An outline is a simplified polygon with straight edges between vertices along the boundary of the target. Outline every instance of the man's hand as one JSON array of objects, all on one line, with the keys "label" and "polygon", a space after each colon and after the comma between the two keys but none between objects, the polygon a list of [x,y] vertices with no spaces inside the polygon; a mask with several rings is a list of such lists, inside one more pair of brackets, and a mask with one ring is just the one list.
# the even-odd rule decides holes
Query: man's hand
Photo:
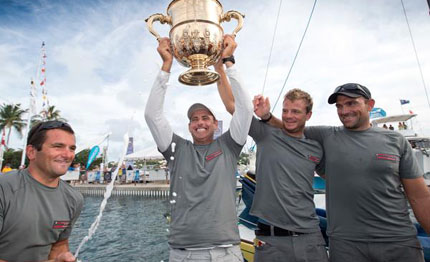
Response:
[{"label": "man's hand", "polygon": [[160,38],[159,41],[159,45],[157,49],[158,52],[163,61],[163,66],[162,64],[161,70],[162,70],[169,73],[172,65],[173,59],[173,55],[171,51],[170,43],[170,39],[168,38]]},{"label": "man's hand", "polygon": [[65,252],[60,254],[55,258],[54,262],[75,262],[76,260],[76,259],[73,255],[73,254],[69,252]]},{"label": "man's hand", "polygon": [[[219,66],[218,63],[221,63],[222,66],[222,58],[226,58],[232,56],[233,56],[235,50],[237,46],[237,44],[234,39],[235,37],[227,34],[227,35],[224,36],[223,47],[223,49],[221,57],[218,62],[215,66],[216,71],[217,70],[216,66]],[[226,67],[230,67],[233,66],[233,63],[229,61],[225,63]]]},{"label": "man's hand", "polygon": [[[76,262],[77,260],[73,255],[71,252],[65,252],[58,254],[58,256],[54,259],[50,259],[42,262]],[[0,260],[0,262],[3,262],[3,260]],[[6,262],[5,260],[4,262]]]},{"label": "man's hand", "polygon": [[254,109],[254,113],[261,119],[266,119],[270,117],[270,102],[268,97],[266,98],[265,98],[261,95],[255,95],[253,101]]}]

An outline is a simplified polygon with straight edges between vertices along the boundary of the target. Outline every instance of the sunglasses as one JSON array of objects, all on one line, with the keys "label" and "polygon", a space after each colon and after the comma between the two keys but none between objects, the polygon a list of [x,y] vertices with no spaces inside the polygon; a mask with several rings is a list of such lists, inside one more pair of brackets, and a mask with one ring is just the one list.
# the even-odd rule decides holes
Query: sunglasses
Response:
[{"label": "sunglasses", "polygon": [[358,84],[355,84],[349,83],[347,84],[346,84],[339,86],[335,89],[334,93],[340,92],[348,90],[358,90],[362,92],[365,97],[366,98],[370,98],[369,91],[368,91],[362,86]]},{"label": "sunglasses", "polygon": [[35,134],[39,133],[44,130],[56,129],[59,128],[66,127],[72,129],[70,125],[68,123],[60,121],[54,120],[53,121],[49,121],[43,122],[36,128],[31,130],[28,137],[28,141],[31,141]]}]

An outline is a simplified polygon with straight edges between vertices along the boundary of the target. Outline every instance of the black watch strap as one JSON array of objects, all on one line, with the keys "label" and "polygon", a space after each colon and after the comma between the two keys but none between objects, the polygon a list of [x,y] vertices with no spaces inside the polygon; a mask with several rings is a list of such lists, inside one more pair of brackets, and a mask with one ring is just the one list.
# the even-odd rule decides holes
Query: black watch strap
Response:
[{"label": "black watch strap", "polygon": [[233,62],[231,63],[235,64],[235,59],[233,55],[225,58],[222,58],[222,61],[224,65],[227,61]]},{"label": "black watch strap", "polygon": [[272,116],[273,116],[272,113],[269,112],[270,116],[266,119],[261,119],[260,121],[264,123],[265,123],[271,120]]}]

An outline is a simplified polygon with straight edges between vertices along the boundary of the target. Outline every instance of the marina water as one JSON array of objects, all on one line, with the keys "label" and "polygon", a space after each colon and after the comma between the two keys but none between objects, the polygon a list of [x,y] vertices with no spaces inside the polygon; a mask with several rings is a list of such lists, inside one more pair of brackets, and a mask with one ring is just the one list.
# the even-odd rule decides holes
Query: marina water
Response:
[{"label": "marina water", "polygon": [[[165,215],[170,209],[170,205],[167,198],[150,198],[134,196],[112,196],[107,203],[102,219],[96,233],[80,250],[78,259],[83,262],[107,262],[130,261],[158,262],[162,261],[167,262],[169,253],[167,241],[168,231],[168,225]],[[81,214],[74,227],[71,235],[69,239],[70,251],[74,253],[82,239],[88,234],[88,230],[99,212],[100,204],[104,197],[86,196],[84,200],[84,206]]]}]

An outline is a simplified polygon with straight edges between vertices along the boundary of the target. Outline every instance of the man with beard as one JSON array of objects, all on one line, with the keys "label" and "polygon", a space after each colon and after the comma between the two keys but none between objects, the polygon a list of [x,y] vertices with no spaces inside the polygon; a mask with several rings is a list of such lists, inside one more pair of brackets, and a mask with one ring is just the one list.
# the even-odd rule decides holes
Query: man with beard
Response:
[{"label": "man with beard", "polygon": [[218,122],[212,111],[203,104],[195,103],[188,110],[188,128],[193,140],[192,142],[181,137],[173,132],[163,113],[163,104],[173,58],[168,37],[160,39],[158,51],[163,61],[161,71],[155,81],[148,100],[145,111],[145,118],[159,150],[168,162],[171,178],[171,220],[169,232],[169,241],[170,249],[169,262],[204,261],[219,262],[223,261],[234,262],[244,261],[239,247],[240,239],[237,223],[235,199],[237,161],[242,148],[246,141],[252,114],[252,106],[249,96],[242,87],[241,80],[231,60],[237,44],[232,36],[226,35],[223,42],[224,48],[222,54],[229,78],[232,83],[234,96],[238,102],[237,111],[232,117],[229,130],[214,140],[214,133],[218,126]]},{"label": "man with beard", "polygon": [[[255,141],[257,145],[256,178],[256,189],[250,214],[259,217],[258,228],[256,232],[254,261],[258,262],[267,261],[273,262],[294,261],[305,261],[324,262],[328,260],[325,244],[319,226],[319,219],[315,212],[315,206],[313,200],[313,186],[314,171],[323,156],[323,150],[319,143],[304,136],[305,125],[312,115],[313,100],[309,94],[299,89],[291,89],[284,97],[282,113],[282,129],[264,124],[272,118],[271,112],[266,112],[263,106],[269,102],[259,95],[254,98],[254,110],[257,115],[262,115],[260,122],[254,117],[251,124],[249,134]],[[232,114],[235,110],[235,102],[231,93],[231,89],[222,67],[218,63],[215,67],[221,78],[218,82],[219,93],[227,109]]]},{"label": "man with beard", "polygon": [[[328,223],[328,233],[330,241],[330,262],[352,261],[362,262],[373,261],[379,262],[386,261],[398,262],[411,261],[424,261],[422,248],[416,236],[416,230],[409,217],[408,199],[417,219],[426,231],[430,234],[430,192],[426,186],[420,169],[408,142],[400,133],[372,126],[370,122],[369,113],[376,103],[366,86],[354,83],[338,86],[328,100],[328,104],[335,104],[339,118],[344,126],[338,127],[319,126],[306,128],[305,135],[320,142],[324,149],[325,154],[324,169],[320,171],[326,175],[326,192]],[[271,124],[281,126],[281,120],[271,118]]]},{"label": "man with beard", "polygon": [[29,160],[29,168],[11,172],[6,176],[0,176],[0,261],[44,261],[48,259],[58,261],[75,261],[75,257],[69,252],[68,239],[71,233],[72,227],[81,212],[83,204],[83,196],[59,178],[67,172],[74,158],[76,146],[74,133],[69,124],[59,121],[47,121],[35,125],[29,133],[27,143],[27,156]]}]

